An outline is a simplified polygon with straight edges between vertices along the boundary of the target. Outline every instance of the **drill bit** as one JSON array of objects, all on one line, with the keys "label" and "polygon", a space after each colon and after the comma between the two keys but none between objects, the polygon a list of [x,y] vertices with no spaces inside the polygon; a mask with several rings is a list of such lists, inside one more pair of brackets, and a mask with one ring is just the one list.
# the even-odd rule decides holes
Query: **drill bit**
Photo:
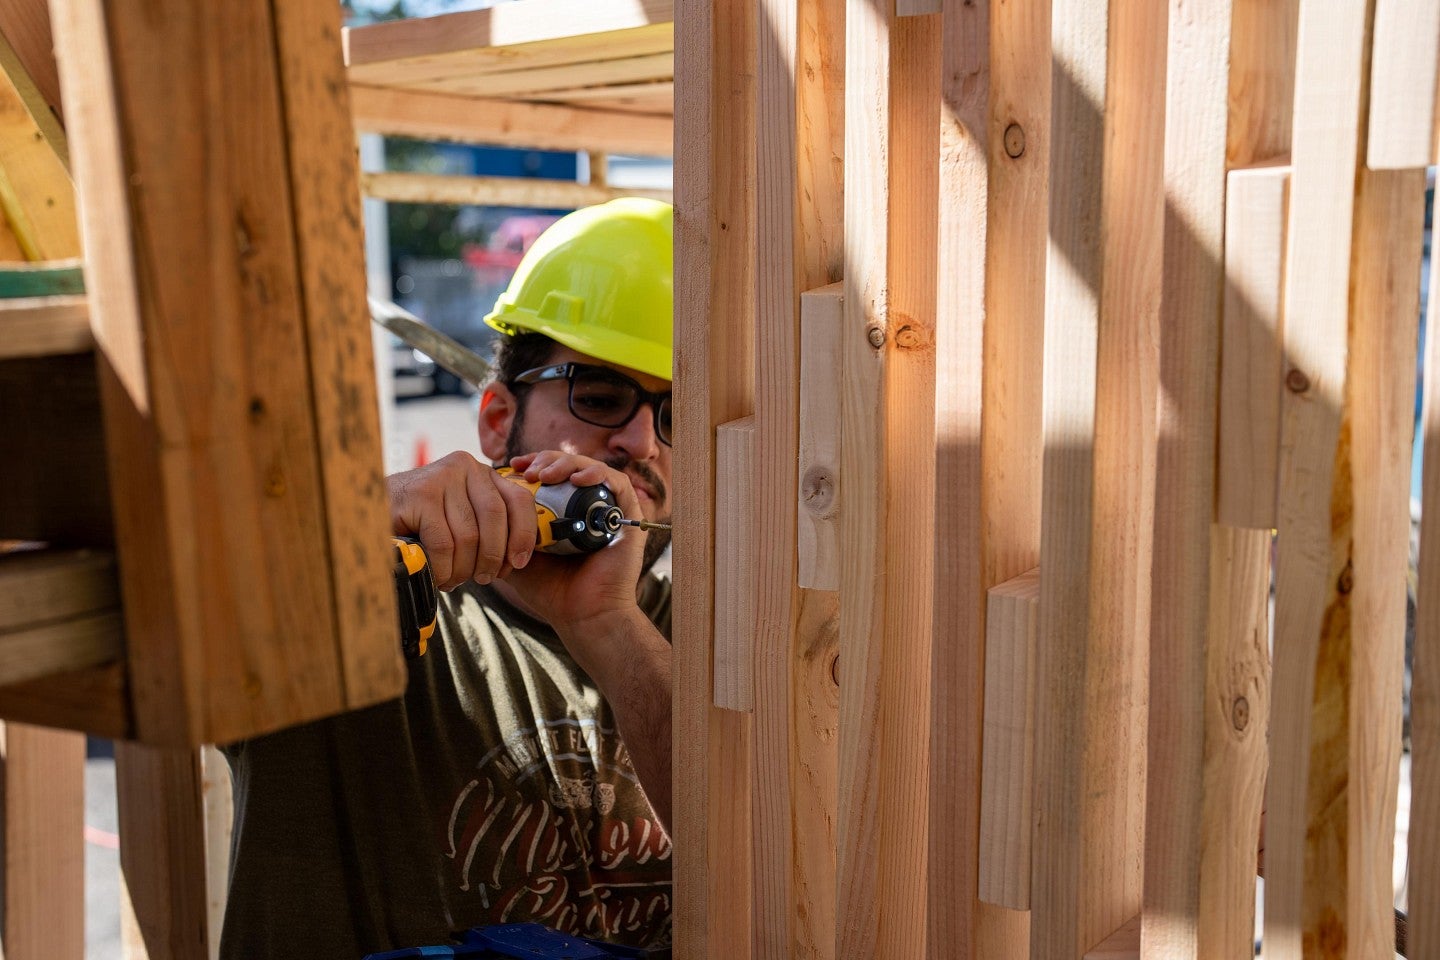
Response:
[{"label": "drill bit", "polygon": [[669,532],[672,529],[670,524],[660,523],[644,520],[640,520],[624,518],[620,518],[617,522],[623,525],[627,525],[637,527],[643,530],[657,530]]}]

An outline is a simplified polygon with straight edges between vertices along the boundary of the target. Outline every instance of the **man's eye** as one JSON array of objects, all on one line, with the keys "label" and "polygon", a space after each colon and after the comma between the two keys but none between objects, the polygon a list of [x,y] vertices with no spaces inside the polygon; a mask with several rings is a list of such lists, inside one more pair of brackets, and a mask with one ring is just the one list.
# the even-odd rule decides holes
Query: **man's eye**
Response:
[{"label": "man's eye", "polygon": [[597,412],[608,412],[621,409],[624,404],[624,399],[620,395],[599,393],[582,394],[577,392],[574,398],[574,402],[588,411]]}]

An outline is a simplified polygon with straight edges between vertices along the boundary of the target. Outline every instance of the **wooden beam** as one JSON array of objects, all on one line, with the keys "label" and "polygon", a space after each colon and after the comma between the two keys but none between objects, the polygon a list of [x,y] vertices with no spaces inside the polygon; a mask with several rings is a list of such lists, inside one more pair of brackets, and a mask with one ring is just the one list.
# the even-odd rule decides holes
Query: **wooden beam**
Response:
[{"label": "wooden beam", "polygon": [[[1346,568],[1352,508],[1346,489],[1332,502],[1335,479],[1349,472],[1349,450],[1340,447],[1346,373],[1355,177],[1364,102],[1363,60],[1371,22],[1365,0],[1317,3],[1303,0],[1300,6],[1284,306],[1285,392],[1283,396],[1276,560],[1274,664],[1267,791],[1265,925],[1266,954],[1279,960],[1344,952],[1347,894],[1344,797],[1326,814],[1319,796],[1345,774],[1348,632],[1337,619],[1348,615],[1349,589],[1340,590],[1340,573]],[[1326,883],[1307,883],[1305,878],[1321,876]]]},{"label": "wooden beam", "polygon": [[228,895],[230,856],[234,816],[231,772],[226,760],[216,747],[208,745],[200,749],[201,789],[204,812],[207,913],[207,943],[209,960],[218,960],[220,938]]},{"label": "wooden beam", "polygon": [[50,260],[79,256],[81,252],[73,186],[65,163],[63,142],[56,147],[46,137],[44,129],[50,122],[48,115],[31,113],[35,106],[22,95],[22,86],[6,72],[0,70],[0,205],[28,260]]},{"label": "wooden beam", "polygon": [[797,584],[805,589],[838,590],[841,560],[839,552],[839,457],[841,438],[841,338],[843,334],[843,283],[837,283],[801,294],[799,474],[800,504],[797,541],[798,555]]},{"label": "wooden beam", "polygon": [[3,784],[4,895],[3,952],[9,958],[52,957],[61,960],[80,960],[84,956],[85,894],[83,831],[85,804],[84,775],[85,739],[81,734],[13,723],[0,724],[0,780]]},{"label": "wooden beam", "polygon": [[752,812],[755,832],[754,902],[756,957],[760,960],[834,956],[835,903],[835,682],[829,669],[837,646],[835,594],[801,590],[796,571],[800,496],[796,466],[801,447],[803,336],[802,292],[838,279],[841,267],[843,203],[838,156],[843,155],[842,113],[843,3],[832,0],[761,0],[757,22],[755,402],[757,433],[756,522],[765,535],[757,541],[755,747]]},{"label": "wooden beam", "polygon": [[100,666],[0,687],[0,716],[28,724],[85,732],[108,739],[125,739],[134,737],[134,725],[129,706],[125,666],[123,661],[117,660]]},{"label": "wooden beam", "polygon": [[841,460],[848,498],[842,515],[840,760],[837,957],[920,957],[927,942],[927,849],[928,805],[932,607],[934,567],[934,419],[939,125],[940,25],[934,17],[900,17],[865,0],[851,0],[846,9],[845,184],[846,257],[843,427]]},{"label": "wooden beam", "polygon": [[633,57],[611,57],[548,67],[540,67],[474,76],[464,75],[457,79],[429,82],[424,88],[437,93],[482,97],[490,99],[544,101],[555,99],[553,93],[586,88],[600,94],[607,90],[658,82],[673,81],[674,69],[673,50]]},{"label": "wooden beam", "polygon": [[1041,577],[1038,568],[988,590],[986,621],[983,744],[979,850],[978,897],[988,903],[1017,910],[1029,910],[1031,888],[1031,839],[1033,808],[1034,700],[1034,662]]},{"label": "wooden beam", "polygon": [[[708,960],[752,956],[751,718],[712,706],[712,661],[715,464],[712,440],[716,427],[753,411],[755,212],[750,199],[754,186],[754,5],[740,0],[680,0],[676,33],[677,97],[689,106],[677,118],[675,137],[685,146],[675,157],[676,498],[687,506],[675,532],[674,731],[676,782],[672,835],[675,846],[674,948],[677,956]],[[613,149],[597,140],[585,147]]]},{"label": "wooden beam", "polygon": [[351,101],[355,125],[360,131],[427,139],[558,150],[604,150],[608,152],[652,156],[672,156],[675,122],[669,117],[628,114],[599,109],[490,100],[426,92],[392,89],[352,84]]},{"label": "wooden beam", "polygon": [[597,34],[611,34],[655,28],[671,28],[675,17],[675,0],[642,0],[632,3],[597,6],[584,0],[532,0],[514,5],[379,23],[345,30],[344,35],[346,62],[352,68],[409,59],[433,60],[448,54],[461,54],[513,65],[518,57],[514,48],[565,41],[587,42]]},{"label": "wooden beam", "polygon": [[[1215,526],[1217,410],[1221,408],[1221,339],[1226,269],[1227,95],[1232,16],[1231,0],[1171,6],[1166,107],[1164,281],[1161,297],[1161,403],[1159,420],[1150,641],[1149,749],[1145,835],[1170,839],[1146,848],[1142,936],[1146,953],[1177,957],[1235,956],[1252,951],[1254,853],[1260,812],[1256,748],[1263,743],[1263,720],[1252,715],[1261,704],[1256,634],[1264,635],[1264,610],[1250,600],[1267,595],[1268,536]],[[1233,348],[1256,342],[1261,389],[1266,356],[1275,370],[1268,382],[1278,406],[1278,355],[1274,327],[1261,327],[1225,344]],[[1259,305],[1237,319],[1258,325]],[[1279,221],[1265,234],[1278,242]],[[1269,444],[1273,448],[1279,431],[1272,426]],[[1266,446],[1263,419],[1258,446]],[[1271,294],[1278,298],[1278,268]]]},{"label": "wooden beam", "polygon": [[1164,8],[1151,2],[1057,0],[1052,15],[1054,117],[1046,301],[1041,625],[1036,668],[1036,831],[1033,850],[1032,956],[1078,956],[1140,911],[1149,615],[1150,534],[1153,509],[1160,255],[1163,246]]},{"label": "wooden beam", "polygon": [[0,7],[0,40],[7,52],[0,58],[3,68],[13,79],[16,69],[24,70],[57,126],[63,119],[60,84],[54,53],[54,44],[49,11],[44,0],[18,0]]},{"label": "wooden beam", "polygon": [[114,746],[119,824],[121,867],[145,960],[208,960],[208,926],[205,817],[199,752],[193,749],[153,747],[122,741]]},{"label": "wooden beam", "polygon": [[1233,0],[1230,80],[1229,84],[1230,114],[1226,159],[1231,168],[1253,166],[1268,162],[1288,162],[1291,148],[1297,41],[1297,19],[1300,0]]},{"label": "wooden beam", "polygon": [[1352,450],[1354,531],[1350,560],[1354,586],[1350,593],[1349,643],[1351,698],[1342,784],[1348,807],[1346,868],[1347,880],[1346,948],[1350,956],[1380,956],[1394,949],[1394,840],[1401,746],[1407,599],[1395,585],[1407,576],[1410,535],[1409,499],[1414,407],[1419,283],[1424,235],[1425,171],[1418,169],[1362,171],[1357,195],[1348,400]]},{"label": "wooden beam", "polygon": [[37,357],[90,352],[95,343],[90,329],[87,299],[83,296],[68,295],[55,297],[25,298],[0,302],[0,360],[27,357]]},{"label": "wooden beam", "polygon": [[404,173],[363,173],[360,179],[365,196],[390,202],[440,204],[506,206],[570,209],[601,203],[620,197],[641,196],[672,202],[673,191],[658,189],[629,189],[566,181],[508,177],[481,177]]},{"label": "wooden beam", "polygon": [[1273,166],[1230,171],[1225,199],[1224,291],[1220,366],[1218,468],[1216,483],[1216,521],[1227,525],[1266,530],[1274,529],[1279,453],[1279,429],[1282,370],[1280,313],[1285,245],[1286,200],[1289,180],[1289,167]]},{"label": "wooden beam", "polygon": [[719,425],[716,430],[715,516],[716,520],[715,551],[714,702],[715,706],[745,712],[755,709],[755,680],[754,671],[756,559],[757,555],[754,476],[755,452],[755,420],[751,416]]},{"label": "wooden beam", "polygon": [[[340,82],[339,11],[324,3],[284,5],[274,21],[268,2],[226,6],[222,17],[181,4],[167,13],[117,0],[103,8],[69,1],[53,5],[87,238],[87,266],[99,354],[137,723],[147,742],[224,742],[399,694],[405,677],[395,641],[374,381],[364,309],[353,142]],[[216,86],[251,89],[242,109],[217,110],[203,92]],[[180,259],[197,264],[193,271],[155,271],[145,265]],[[206,324],[192,322],[196,303],[206,303]],[[162,97],[169,106],[162,117],[150,107]],[[153,189],[129,189],[136,175]]]},{"label": "wooden beam", "polygon": [[1371,68],[1368,139],[1365,164],[1371,169],[1420,169],[1435,163],[1435,118],[1437,67],[1440,63],[1440,47],[1435,40],[1440,34],[1440,0],[1376,0],[1372,51],[1369,58]]}]

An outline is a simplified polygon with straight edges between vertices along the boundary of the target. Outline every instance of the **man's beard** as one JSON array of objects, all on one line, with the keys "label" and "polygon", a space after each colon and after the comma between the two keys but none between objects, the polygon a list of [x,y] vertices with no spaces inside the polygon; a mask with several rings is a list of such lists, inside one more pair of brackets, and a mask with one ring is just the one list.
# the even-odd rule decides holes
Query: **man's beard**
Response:
[{"label": "man's beard", "polygon": [[[648,464],[635,461],[621,453],[601,461],[612,469],[622,472],[633,472],[648,485],[657,503],[668,503],[668,492],[662,480]],[[651,530],[646,532],[646,540],[643,551],[641,575],[648,573],[671,543],[672,535],[670,530]],[[516,411],[506,442],[505,454],[506,462],[531,450],[523,440],[524,410],[522,403]],[[657,517],[657,522],[669,524],[672,516]],[[625,532],[629,533],[635,529],[631,528]]]}]

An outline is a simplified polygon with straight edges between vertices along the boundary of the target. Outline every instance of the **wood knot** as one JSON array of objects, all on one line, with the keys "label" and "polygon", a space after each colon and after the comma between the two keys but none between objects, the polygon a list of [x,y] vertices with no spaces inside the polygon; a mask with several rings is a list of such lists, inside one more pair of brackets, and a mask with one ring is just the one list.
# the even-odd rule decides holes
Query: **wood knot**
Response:
[{"label": "wood knot", "polygon": [[833,682],[837,687],[840,685],[839,668],[839,654],[836,653],[831,656],[829,673]]},{"label": "wood knot", "polygon": [[266,406],[262,398],[258,397],[253,397],[250,402],[248,409],[249,417],[252,423],[258,424],[264,419],[266,412]]},{"label": "wood knot", "polygon": [[252,673],[247,673],[243,683],[243,691],[247,697],[254,699],[259,697],[263,688],[262,682],[256,674]]},{"label": "wood knot", "polygon": [[1017,159],[1024,154],[1026,146],[1026,139],[1024,129],[1017,123],[1011,123],[1005,130],[1003,136],[1003,142],[1006,155],[1013,159]]},{"label": "wood knot", "polygon": [[1250,718],[1250,706],[1246,697],[1241,696],[1236,698],[1232,704],[1231,717],[1233,727],[1237,731],[1243,732],[1248,726]]},{"label": "wood knot", "polygon": [[1310,382],[1307,375],[1298,368],[1292,368],[1287,374],[1285,380],[1286,387],[1294,393],[1298,394],[1306,392],[1310,387]]},{"label": "wood knot", "polygon": [[882,325],[875,324],[867,327],[866,335],[869,343],[874,348],[879,349],[884,346],[886,338],[885,330]]},{"label": "wood knot", "polygon": [[285,477],[282,470],[278,467],[274,467],[269,472],[266,478],[264,492],[267,497],[278,498],[285,494],[287,486]]},{"label": "wood knot", "polygon": [[895,337],[896,345],[903,349],[914,349],[923,345],[926,339],[919,328],[905,323],[898,328]]},{"label": "wood knot", "polygon": [[830,517],[835,501],[835,485],[834,478],[829,470],[822,466],[814,466],[807,470],[801,481],[801,495],[803,504],[809,512],[822,519]]},{"label": "wood knot", "polygon": [[1342,595],[1347,595],[1352,592],[1354,585],[1354,580],[1353,563],[1347,562],[1337,581],[1337,590]]}]

